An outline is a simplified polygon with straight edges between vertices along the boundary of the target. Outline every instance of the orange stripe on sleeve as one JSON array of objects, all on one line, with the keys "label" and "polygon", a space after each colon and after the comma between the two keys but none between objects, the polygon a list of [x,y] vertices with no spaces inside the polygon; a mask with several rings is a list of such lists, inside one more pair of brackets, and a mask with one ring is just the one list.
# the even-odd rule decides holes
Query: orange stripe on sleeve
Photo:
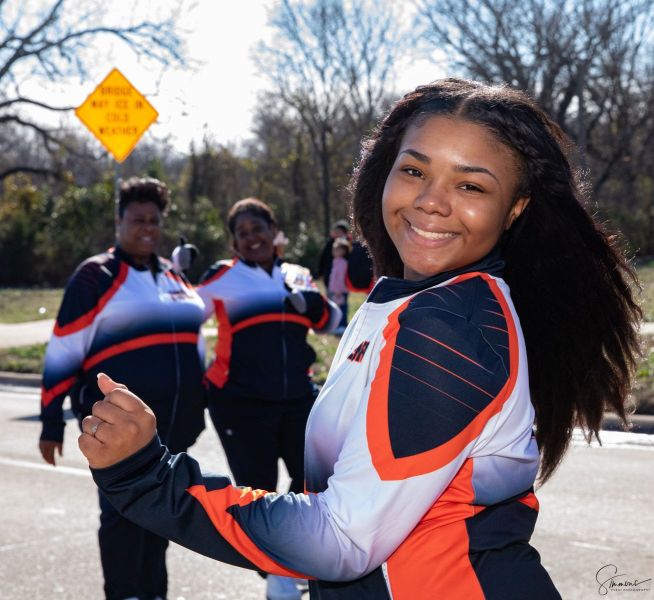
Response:
[{"label": "orange stripe on sleeve", "polygon": [[222,388],[225,384],[227,380],[229,372],[229,367],[231,358],[232,332],[231,325],[223,301],[214,299],[215,314],[218,327],[216,344],[215,349],[215,359],[206,372],[204,376],[217,387]]},{"label": "orange stripe on sleeve", "polygon": [[316,330],[320,330],[324,328],[327,324],[330,318],[331,310],[327,302],[323,299],[323,313],[320,319],[315,325]]},{"label": "orange stripe on sleeve", "polygon": [[239,488],[232,486],[209,492],[203,485],[196,485],[186,489],[189,494],[199,501],[216,529],[237,551],[264,572],[291,577],[302,578],[306,577],[305,575],[286,568],[279,564],[258,548],[252,540],[247,536],[238,523],[229,513],[227,509],[232,506],[244,507],[268,493],[262,490],[254,490],[250,488]]},{"label": "orange stripe on sleeve", "polygon": [[74,384],[76,380],[75,376],[74,376],[62,381],[53,387],[47,390],[44,388],[42,388],[41,402],[44,407],[48,406],[56,396],[67,392]]},{"label": "orange stripe on sleeve", "polygon": [[539,503],[537,498],[533,492],[532,492],[517,500],[534,510],[539,511]]}]

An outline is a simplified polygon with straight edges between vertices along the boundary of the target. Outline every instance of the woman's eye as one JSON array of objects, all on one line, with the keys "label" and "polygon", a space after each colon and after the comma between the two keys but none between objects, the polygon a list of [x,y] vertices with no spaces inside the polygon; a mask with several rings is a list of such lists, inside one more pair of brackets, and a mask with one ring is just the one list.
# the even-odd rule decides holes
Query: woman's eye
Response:
[{"label": "woman's eye", "polygon": [[460,185],[462,186],[459,187],[465,191],[482,192],[483,190],[479,187],[476,185],[468,183]]},{"label": "woman's eye", "polygon": [[406,173],[412,177],[422,177],[423,175],[421,171],[412,167],[406,167],[401,170]]}]

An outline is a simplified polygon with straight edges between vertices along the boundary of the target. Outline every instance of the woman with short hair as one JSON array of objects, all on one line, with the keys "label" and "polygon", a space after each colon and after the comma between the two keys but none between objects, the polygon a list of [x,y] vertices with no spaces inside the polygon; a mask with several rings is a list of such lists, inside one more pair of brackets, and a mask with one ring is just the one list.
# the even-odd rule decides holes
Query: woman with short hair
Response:
[{"label": "woman with short hair", "polygon": [[[266,203],[254,198],[247,198],[236,202],[228,213],[227,226],[233,242],[234,258],[215,263],[203,276],[197,290],[205,303],[205,318],[215,315],[218,327],[214,359],[205,374],[209,411],[236,483],[266,490],[277,490],[278,460],[282,459],[291,478],[289,490],[298,494],[304,490],[304,441],[306,422],[317,392],[311,378],[311,367],[317,356],[306,340],[309,329],[324,333],[334,330],[339,323],[340,310],[319,292],[306,268],[277,258],[274,242],[279,230],[274,213]],[[301,592],[293,579],[270,575],[267,579],[267,600],[300,600]]]},{"label": "woman with short hair", "polygon": [[[165,184],[155,179],[133,177],[121,183],[116,211],[116,245],[109,250],[85,260],[77,269],[67,284],[52,336],[46,350],[41,401],[42,432],[38,446],[45,461],[55,466],[55,453],[62,454],[64,430],[63,401],[69,395],[73,413],[79,421],[91,413],[93,404],[103,398],[95,383],[98,373],[105,371],[113,373],[135,392],[147,397],[157,418],[159,435],[171,449],[180,452],[192,445],[204,427],[204,405],[201,382],[203,370],[200,328],[203,318],[203,302],[184,277],[174,271],[169,261],[157,255],[168,194]],[[106,599],[167,597],[167,574],[165,556],[168,541],[121,516],[100,493],[100,528],[98,533]]]}]

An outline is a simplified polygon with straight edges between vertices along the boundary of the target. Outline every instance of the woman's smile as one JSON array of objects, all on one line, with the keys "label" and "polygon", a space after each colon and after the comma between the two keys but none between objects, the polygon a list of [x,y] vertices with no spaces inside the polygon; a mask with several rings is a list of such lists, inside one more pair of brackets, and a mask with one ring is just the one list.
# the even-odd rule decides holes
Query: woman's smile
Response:
[{"label": "woman's smile", "polygon": [[430,231],[420,228],[406,221],[411,230],[417,234],[421,238],[431,241],[441,241],[450,240],[457,236],[457,233],[453,232]]},{"label": "woman's smile", "polygon": [[527,198],[514,199],[518,178],[517,162],[509,149],[504,146],[484,127],[459,119],[437,115],[408,128],[386,182],[382,198],[382,211],[385,227],[403,262],[405,279],[421,279],[474,263],[490,252],[497,243],[502,233],[522,211],[528,202]]}]

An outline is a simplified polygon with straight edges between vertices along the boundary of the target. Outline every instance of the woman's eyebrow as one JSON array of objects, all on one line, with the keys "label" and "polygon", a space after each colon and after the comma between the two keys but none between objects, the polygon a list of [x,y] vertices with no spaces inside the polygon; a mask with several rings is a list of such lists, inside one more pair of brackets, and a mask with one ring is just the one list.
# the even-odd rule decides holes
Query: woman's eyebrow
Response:
[{"label": "woman's eyebrow", "polygon": [[412,156],[417,160],[426,164],[430,164],[431,160],[428,156],[421,153],[413,149],[409,148],[401,151],[399,154],[402,154],[406,153]]},{"label": "woman's eyebrow", "polygon": [[499,183],[498,179],[491,171],[486,168],[480,166],[466,165],[455,165],[454,170],[458,172],[469,173],[484,173],[489,175],[495,179]]}]

